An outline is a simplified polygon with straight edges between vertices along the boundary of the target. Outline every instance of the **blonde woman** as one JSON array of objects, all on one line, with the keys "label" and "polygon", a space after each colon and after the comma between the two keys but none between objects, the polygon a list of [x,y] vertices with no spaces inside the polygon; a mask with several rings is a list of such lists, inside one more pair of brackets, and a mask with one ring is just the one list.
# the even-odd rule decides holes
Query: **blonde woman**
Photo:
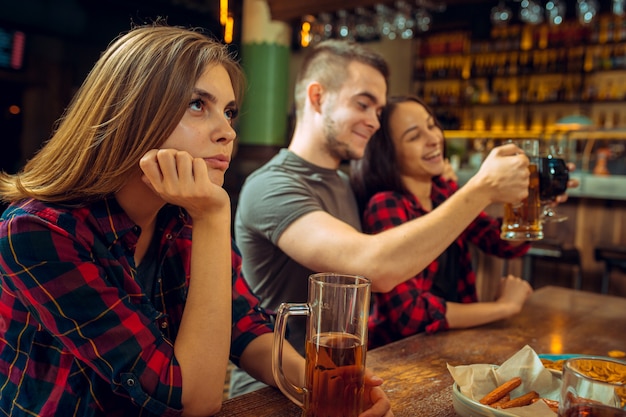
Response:
[{"label": "blonde woman", "polygon": [[[210,416],[220,409],[228,358],[255,376],[273,386],[270,355],[273,337],[271,321],[241,275],[241,258],[231,239],[229,197],[222,187],[236,135],[233,126],[245,82],[240,67],[224,47],[198,31],[157,25],[136,28],[114,41],[96,63],[50,139],[17,175],[0,174],[0,198],[11,204],[0,219],[0,340],[0,409],[5,416]],[[369,397],[375,405],[363,416],[391,415],[388,400],[379,388],[380,380],[369,378]],[[286,369],[293,380],[303,379],[304,359],[288,347]]]}]

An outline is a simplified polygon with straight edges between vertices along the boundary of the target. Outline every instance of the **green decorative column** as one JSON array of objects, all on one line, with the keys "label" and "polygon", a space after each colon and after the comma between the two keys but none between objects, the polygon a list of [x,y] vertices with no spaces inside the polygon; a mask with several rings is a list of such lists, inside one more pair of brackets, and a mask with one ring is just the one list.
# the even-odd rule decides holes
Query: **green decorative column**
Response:
[{"label": "green decorative column", "polygon": [[239,138],[242,145],[286,146],[289,82],[290,28],[286,23],[271,20],[269,6],[265,0],[244,0],[243,10],[242,33],[241,62],[247,78],[248,86],[244,99],[239,127]]}]

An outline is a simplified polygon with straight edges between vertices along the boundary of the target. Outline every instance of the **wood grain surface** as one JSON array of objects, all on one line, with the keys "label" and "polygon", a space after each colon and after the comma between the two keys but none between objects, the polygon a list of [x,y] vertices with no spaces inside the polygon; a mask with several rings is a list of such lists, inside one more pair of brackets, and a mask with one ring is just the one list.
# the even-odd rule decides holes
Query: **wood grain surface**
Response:
[{"label": "wood grain surface", "polygon": [[[367,366],[386,381],[383,386],[389,397],[396,417],[433,416],[451,417],[456,415],[452,403],[452,378],[447,369],[446,363],[454,366],[477,363],[500,364],[527,344],[538,353],[580,353],[606,356],[612,350],[626,350],[626,298],[549,286],[535,291],[520,314],[510,319],[472,329],[448,331],[432,335],[416,335],[371,351],[367,355]],[[301,410],[274,388],[265,388],[258,391],[226,401],[219,416],[292,417],[301,417]]]}]

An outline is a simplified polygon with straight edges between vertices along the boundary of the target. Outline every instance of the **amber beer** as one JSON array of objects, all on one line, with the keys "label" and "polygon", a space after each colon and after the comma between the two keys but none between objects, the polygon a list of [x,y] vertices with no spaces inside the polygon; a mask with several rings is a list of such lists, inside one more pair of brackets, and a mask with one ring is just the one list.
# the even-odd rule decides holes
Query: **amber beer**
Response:
[{"label": "amber beer", "polygon": [[623,410],[600,404],[593,404],[589,403],[587,404],[579,404],[567,409],[564,413],[559,416],[563,417],[626,417],[626,410]]},{"label": "amber beer", "polygon": [[363,410],[364,379],[365,365],[365,352],[366,348],[359,338],[347,333],[321,333],[306,342],[306,385],[308,391],[305,396],[305,417],[357,417]]},{"label": "amber beer", "polygon": [[537,164],[530,163],[529,167],[530,173],[528,197],[518,204],[512,204],[508,203],[504,205],[504,214],[501,232],[501,238],[509,240],[539,240],[543,238],[543,233],[541,219],[540,184]]}]

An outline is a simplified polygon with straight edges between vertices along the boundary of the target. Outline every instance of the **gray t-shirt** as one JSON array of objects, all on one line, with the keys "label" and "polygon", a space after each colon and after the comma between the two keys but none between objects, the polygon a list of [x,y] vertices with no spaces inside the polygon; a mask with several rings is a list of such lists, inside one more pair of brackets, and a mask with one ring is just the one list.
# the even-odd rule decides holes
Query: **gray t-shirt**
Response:
[{"label": "gray t-shirt", "polygon": [[[235,219],[235,238],[243,256],[243,274],[256,294],[261,297],[263,307],[276,310],[282,302],[306,303],[308,295],[308,276],[315,272],[343,272],[339,271],[312,271],[294,261],[278,248],[277,241],[290,224],[302,216],[311,212],[322,210],[351,225],[357,230],[361,230],[358,207],[347,176],[343,171],[321,168],[308,162],[286,149],[282,149],[275,157],[248,177],[242,187]],[[289,320],[289,341],[300,353],[304,354],[305,321],[295,318]]]},{"label": "gray t-shirt", "polygon": [[[235,239],[242,253],[244,276],[256,294],[261,297],[261,306],[276,311],[282,302],[305,303],[308,297],[308,276],[315,272],[342,272],[338,271],[312,271],[294,261],[278,248],[277,243],[282,233],[291,223],[307,213],[322,210],[347,223],[361,232],[360,217],[357,204],[347,176],[343,171],[321,168],[308,162],[286,149],[282,149],[275,157],[247,178],[240,193],[235,220]],[[231,371],[229,396],[233,397],[262,388],[264,384],[254,379],[238,367]],[[288,323],[290,343],[304,356],[305,317],[291,317]]]}]

